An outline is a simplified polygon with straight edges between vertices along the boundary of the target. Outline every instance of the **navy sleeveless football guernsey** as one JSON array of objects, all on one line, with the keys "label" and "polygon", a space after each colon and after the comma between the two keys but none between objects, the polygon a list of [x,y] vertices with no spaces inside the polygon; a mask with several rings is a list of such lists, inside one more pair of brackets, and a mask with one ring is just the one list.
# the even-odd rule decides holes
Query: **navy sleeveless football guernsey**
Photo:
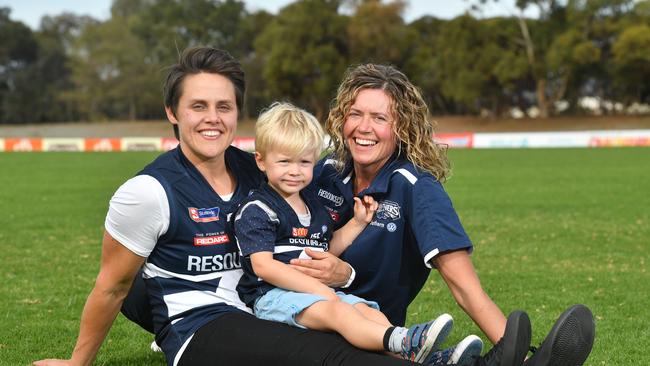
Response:
[{"label": "navy sleeveless football guernsey", "polygon": [[238,244],[241,250],[244,274],[237,288],[241,298],[249,307],[253,307],[255,300],[276,287],[256,277],[250,259],[250,254],[262,251],[268,251],[273,252],[273,258],[287,264],[292,258],[298,258],[305,248],[327,251],[332,235],[331,227],[333,223],[328,213],[318,201],[316,197],[304,190],[299,194],[307,206],[311,215],[310,226],[304,226],[291,206],[273,189],[268,184],[264,184],[259,190],[255,190],[253,194],[243,201],[235,219],[235,225]]},{"label": "navy sleeveless football guernsey", "polygon": [[153,314],[156,339],[165,352],[168,364],[173,365],[183,345],[200,327],[224,313],[235,311],[250,311],[239,299],[235,288],[242,274],[240,258],[235,240],[227,221],[241,200],[247,196],[252,188],[259,186],[263,178],[256,166],[252,155],[230,146],[225,152],[225,161],[228,169],[236,178],[237,184],[236,189],[229,201],[223,201],[206,180],[178,148],[163,154],[141,171],[138,175],[149,175],[159,181],[165,191],[169,205],[170,221],[167,232],[159,238],[153,250],[147,259],[143,269],[146,286]]}]

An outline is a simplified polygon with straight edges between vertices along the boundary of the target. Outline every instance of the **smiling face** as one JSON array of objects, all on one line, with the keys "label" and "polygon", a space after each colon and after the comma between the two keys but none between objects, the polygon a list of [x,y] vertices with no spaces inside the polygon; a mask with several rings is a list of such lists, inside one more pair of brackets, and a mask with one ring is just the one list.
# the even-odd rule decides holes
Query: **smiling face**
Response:
[{"label": "smiling face", "polygon": [[255,154],[257,164],[261,171],[265,172],[270,186],[284,198],[287,199],[298,197],[298,193],[311,182],[313,175],[313,170],[316,160],[317,155],[315,150],[310,150],[302,152],[294,156],[279,151],[269,150],[263,156],[259,153]]},{"label": "smiling face", "polygon": [[396,150],[396,137],[393,131],[393,125],[395,121],[390,108],[391,99],[383,89],[362,89],[357,95],[346,117],[343,129],[343,136],[351,154],[356,172],[367,174],[371,179],[375,176]]},{"label": "smiling face", "polygon": [[167,116],[171,123],[178,125],[180,136],[180,145],[183,152],[194,165],[223,158],[225,150],[232,142],[236,131],[238,112],[236,103],[234,86],[230,80],[221,75],[213,73],[199,73],[186,76],[182,83],[182,91],[175,114],[169,106],[165,108]]}]

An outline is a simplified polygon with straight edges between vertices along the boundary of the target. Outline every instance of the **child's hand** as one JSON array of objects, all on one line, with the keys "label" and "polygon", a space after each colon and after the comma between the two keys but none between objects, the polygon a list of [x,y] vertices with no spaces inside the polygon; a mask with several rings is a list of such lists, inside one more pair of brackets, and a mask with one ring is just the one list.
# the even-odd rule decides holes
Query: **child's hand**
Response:
[{"label": "child's hand", "polygon": [[354,219],[357,223],[361,224],[366,225],[371,222],[374,215],[378,208],[378,203],[371,196],[367,195],[363,197],[363,200],[357,197],[354,197],[355,204],[354,205]]}]

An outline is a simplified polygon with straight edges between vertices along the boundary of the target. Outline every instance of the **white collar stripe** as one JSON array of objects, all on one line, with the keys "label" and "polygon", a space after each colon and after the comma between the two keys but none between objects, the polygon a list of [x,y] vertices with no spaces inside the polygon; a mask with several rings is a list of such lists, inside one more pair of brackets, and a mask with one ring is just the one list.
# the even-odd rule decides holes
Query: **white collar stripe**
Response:
[{"label": "white collar stripe", "polygon": [[279,222],[279,220],[276,213],[267,205],[263,202],[259,200],[255,200],[245,204],[239,211],[240,212],[236,215],[235,220],[239,220],[240,219],[242,214],[246,208],[252,205],[258,206],[259,207],[266,212],[269,217],[269,219],[275,222]]},{"label": "white collar stripe", "polygon": [[398,169],[393,172],[395,173],[399,173],[405,177],[411,184],[415,184],[416,183],[418,179],[412,173],[405,169]]}]

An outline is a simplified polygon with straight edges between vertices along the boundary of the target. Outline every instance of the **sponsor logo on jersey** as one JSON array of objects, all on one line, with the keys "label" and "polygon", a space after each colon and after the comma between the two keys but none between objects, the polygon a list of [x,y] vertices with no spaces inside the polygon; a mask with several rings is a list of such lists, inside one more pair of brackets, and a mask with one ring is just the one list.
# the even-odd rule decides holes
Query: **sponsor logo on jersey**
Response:
[{"label": "sponsor logo on jersey", "polygon": [[219,220],[219,215],[220,209],[219,207],[207,208],[200,208],[188,207],[189,213],[191,219],[196,222],[205,223]]},{"label": "sponsor logo on jersey", "polygon": [[322,197],[334,203],[336,207],[338,207],[342,205],[343,201],[343,197],[341,196],[334,195],[334,194],[323,189],[319,189],[318,194],[318,196]]},{"label": "sponsor logo on jersey", "polygon": [[374,221],[371,221],[369,225],[372,226],[383,228],[385,227],[385,224],[383,223],[378,222],[373,220]]},{"label": "sponsor logo on jersey", "polygon": [[239,254],[235,252],[220,254],[212,256],[193,256],[191,255],[187,257],[187,271],[204,272],[209,272],[238,269],[241,268],[241,262]]},{"label": "sponsor logo on jersey", "polygon": [[308,229],[306,228],[292,228],[292,236],[295,237],[307,237],[308,233]]},{"label": "sponsor logo on jersey", "polygon": [[294,245],[307,246],[309,247],[324,248],[324,250],[327,250],[328,246],[328,242],[322,242],[318,240],[314,239],[300,238],[289,238],[289,244]]},{"label": "sponsor logo on jersey", "polygon": [[397,228],[397,225],[395,223],[391,222],[386,225],[386,229],[390,232],[395,232]]},{"label": "sponsor logo on jersey", "polygon": [[202,237],[195,237],[194,240],[194,246],[208,246],[228,243],[230,241],[228,236],[227,234],[223,234],[221,235],[210,236]]},{"label": "sponsor logo on jersey", "polygon": [[340,214],[336,211],[328,207],[326,207],[331,218],[334,222],[338,222],[340,219]]},{"label": "sponsor logo on jersey", "polygon": [[384,200],[379,203],[378,209],[376,213],[376,218],[380,220],[396,220],[401,217],[400,212],[400,207],[397,203],[392,201]]}]

